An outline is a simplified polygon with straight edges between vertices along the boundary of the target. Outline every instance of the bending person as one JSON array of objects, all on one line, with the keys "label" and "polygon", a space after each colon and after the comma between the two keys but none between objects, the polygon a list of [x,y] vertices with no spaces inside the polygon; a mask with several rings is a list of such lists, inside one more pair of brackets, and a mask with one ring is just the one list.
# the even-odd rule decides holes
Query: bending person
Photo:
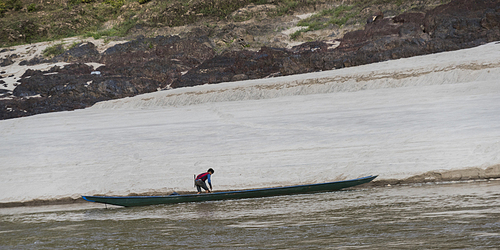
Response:
[{"label": "bending person", "polygon": [[[202,192],[201,188],[203,188],[207,193],[211,192],[212,188],[211,180],[211,176],[214,172],[215,171],[211,168],[205,173],[199,174],[195,179],[195,185],[198,191],[198,195],[199,194]],[[206,184],[205,181],[207,181],[210,187],[210,191]]]}]

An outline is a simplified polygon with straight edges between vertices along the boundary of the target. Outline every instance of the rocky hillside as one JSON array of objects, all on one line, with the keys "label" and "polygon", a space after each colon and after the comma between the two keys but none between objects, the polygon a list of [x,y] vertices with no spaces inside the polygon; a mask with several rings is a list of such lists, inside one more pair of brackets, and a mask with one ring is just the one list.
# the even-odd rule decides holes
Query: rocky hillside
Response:
[{"label": "rocky hillside", "polygon": [[[104,0],[37,1],[1,0],[0,42],[4,48],[0,50],[0,84],[0,120],[42,113],[88,107],[99,101],[125,97],[158,90],[214,83],[271,77],[335,69],[412,56],[471,47],[500,40],[500,0],[459,0],[447,1],[425,0],[334,0],[315,1],[271,0],[152,1]],[[37,44],[16,45],[63,38],[71,35],[80,35],[63,41],[45,42],[43,51]]]},{"label": "rocky hillside", "polygon": [[263,46],[274,47],[285,47],[291,35],[295,43],[323,39],[328,37],[341,38],[345,30],[355,30],[363,27],[367,19],[378,13],[382,13],[386,16],[395,16],[404,12],[424,12],[451,0],[167,0],[45,0],[0,0],[0,47],[51,40],[78,35],[110,39],[123,38],[132,39],[140,34],[149,37],[186,33],[194,29],[203,29],[213,42],[218,52],[228,49],[259,49]]}]

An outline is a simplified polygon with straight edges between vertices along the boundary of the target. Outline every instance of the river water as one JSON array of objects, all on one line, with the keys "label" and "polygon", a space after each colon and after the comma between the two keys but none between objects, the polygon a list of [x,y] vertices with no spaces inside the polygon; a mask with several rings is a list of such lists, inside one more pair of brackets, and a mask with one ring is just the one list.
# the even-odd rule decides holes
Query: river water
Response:
[{"label": "river water", "polygon": [[65,205],[0,209],[0,249],[204,249],[366,249],[373,248],[396,249],[420,249],[424,248],[457,249],[498,248],[500,244],[500,180],[479,182],[428,184],[371,188],[325,193],[212,202],[125,208],[89,203]]}]

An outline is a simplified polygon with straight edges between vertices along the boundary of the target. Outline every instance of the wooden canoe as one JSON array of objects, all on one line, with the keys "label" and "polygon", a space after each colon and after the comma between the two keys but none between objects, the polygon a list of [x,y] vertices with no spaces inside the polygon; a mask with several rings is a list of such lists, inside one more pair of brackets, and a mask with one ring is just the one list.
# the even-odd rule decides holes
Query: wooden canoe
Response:
[{"label": "wooden canoe", "polygon": [[82,196],[83,199],[91,202],[95,202],[128,207],[135,206],[140,206],[164,204],[171,204],[187,202],[196,202],[213,201],[231,199],[236,199],[255,198],[273,196],[287,195],[334,191],[359,185],[370,182],[378,176],[367,176],[365,177],[348,180],[314,184],[279,187],[257,189],[233,191],[196,194],[173,195],[163,196]]}]

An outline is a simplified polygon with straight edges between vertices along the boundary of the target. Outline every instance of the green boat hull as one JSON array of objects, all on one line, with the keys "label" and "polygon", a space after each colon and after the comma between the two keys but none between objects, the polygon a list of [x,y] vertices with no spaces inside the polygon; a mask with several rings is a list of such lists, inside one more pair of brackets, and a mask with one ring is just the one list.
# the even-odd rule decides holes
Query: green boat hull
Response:
[{"label": "green boat hull", "polygon": [[82,196],[82,198],[88,201],[108,204],[128,207],[135,206],[140,206],[164,204],[172,204],[188,202],[197,202],[212,201],[234,199],[257,198],[264,197],[310,193],[335,191],[367,183],[378,177],[376,176],[368,176],[356,179],[332,182],[316,184],[303,185],[257,189],[236,191],[220,192],[197,194],[176,195],[162,196]]}]

